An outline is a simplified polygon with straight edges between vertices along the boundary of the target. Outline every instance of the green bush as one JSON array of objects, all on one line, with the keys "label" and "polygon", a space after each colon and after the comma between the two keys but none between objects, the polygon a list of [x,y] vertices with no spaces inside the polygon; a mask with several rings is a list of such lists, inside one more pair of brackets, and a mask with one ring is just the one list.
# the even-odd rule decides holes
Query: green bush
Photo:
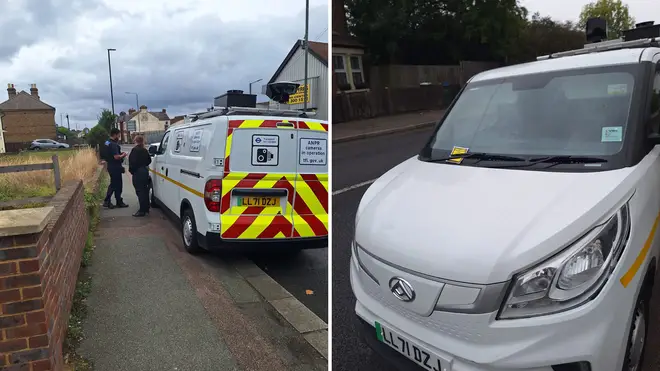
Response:
[{"label": "green bush", "polygon": [[104,143],[109,137],[109,133],[104,127],[100,125],[95,125],[89,132],[87,136],[87,141],[90,146],[95,147]]}]

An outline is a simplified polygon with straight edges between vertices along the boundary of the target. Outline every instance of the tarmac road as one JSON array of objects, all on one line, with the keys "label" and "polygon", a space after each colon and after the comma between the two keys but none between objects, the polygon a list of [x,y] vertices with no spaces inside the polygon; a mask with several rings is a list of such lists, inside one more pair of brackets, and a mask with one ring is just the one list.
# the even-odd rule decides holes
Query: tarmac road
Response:
[{"label": "tarmac road", "polygon": [[[251,260],[325,322],[328,323],[328,248],[305,250],[296,256],[286,256],[275,254],[251,254],[246,256]],[[125,144],[121,146],[123,151],[129,154],[133,146]],[[124,185],[125,191],[133,192],[132,186]]]},{"label": "tarmac road", "polygon": [[417,154],[424,144],[432,129],[427,128],[418,130],[333,145],[333,167],[332,172],[333,192],[332,255],[332,301],[332,346],[333,370],[340,371],[358,370],[363,371],[395,371],[364,344],[356,336],[353,325],[355,299],[351,290],[349,276],[350,244],[353,233],[355,212],[362,196],[368,187],[367,183],[377,178],[399,163]]}]

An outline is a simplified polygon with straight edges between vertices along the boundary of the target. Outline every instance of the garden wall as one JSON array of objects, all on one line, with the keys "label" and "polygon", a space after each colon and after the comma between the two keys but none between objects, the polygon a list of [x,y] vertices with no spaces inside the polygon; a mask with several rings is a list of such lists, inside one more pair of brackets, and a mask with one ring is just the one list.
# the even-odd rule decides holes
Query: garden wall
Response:
[{"label": "garden wall", "polygon": [[[53,198],[46,208],[0,211],[0,369],[4,371],[22,370],[31,371],[61,371],[63,367],[62,344],[66,333],[70,311],[83,251],[88,233],[89,221],[85,203],[85,192],[82,180],[66,184]],[[99,183],[95,178],[93,185]],[[101,173],[97,170],[96,177]]]}]

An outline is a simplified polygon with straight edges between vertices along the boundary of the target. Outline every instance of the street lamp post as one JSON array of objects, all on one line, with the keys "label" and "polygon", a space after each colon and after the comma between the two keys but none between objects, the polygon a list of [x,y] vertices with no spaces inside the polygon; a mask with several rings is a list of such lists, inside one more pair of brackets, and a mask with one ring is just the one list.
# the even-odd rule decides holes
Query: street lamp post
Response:
[{"label": "street lamp post", "polygon": [[304,79],[303,102],[303,115],[307,116],[306,115],[307,109],[308,82],[308,55],[309,43],[308,45],[309,39],[309,0],[306,0],[306,9],[305,26],[304,55]]},{"label": "street lamp post", "polygon": [[138,119],[138,126],[136,127],[136,131],[139,132],[140,122],[139,123],[140,118],[139,111],[139,98],[138,93],[130,92],[125,92],[125,94],[131,95],[135,95],[136,103],[136,111],[138,111],[137,117]]},{"label": "street lamp post", "polygon": [[[112,78],[111,65],[110,52],[112,51],[116,51],[116,49],[112,48],[108,48],[110,49],[107,49],[108,60],[109,74],[110,83],[111,103],[113,118],[115,114],[114,103],[113,87]],[[113,125],[117,125],[116,121]]]},{"label": "street lamp post", "polygon": [[252,85],[263,80],[264,79],[259,79],[249,83],[249,94],[252,94]]}]

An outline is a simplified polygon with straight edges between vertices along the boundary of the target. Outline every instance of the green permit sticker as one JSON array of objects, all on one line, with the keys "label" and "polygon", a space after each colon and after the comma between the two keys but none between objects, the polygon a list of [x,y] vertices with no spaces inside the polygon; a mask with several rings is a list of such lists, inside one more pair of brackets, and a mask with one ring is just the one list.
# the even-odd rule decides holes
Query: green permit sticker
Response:
[{"label": "green permit sticker", "polygon": [[375,326],[377,339],[382,342],[383,342],[383,337],[382,330],[381,326],[379,322],[375,321]]}]

